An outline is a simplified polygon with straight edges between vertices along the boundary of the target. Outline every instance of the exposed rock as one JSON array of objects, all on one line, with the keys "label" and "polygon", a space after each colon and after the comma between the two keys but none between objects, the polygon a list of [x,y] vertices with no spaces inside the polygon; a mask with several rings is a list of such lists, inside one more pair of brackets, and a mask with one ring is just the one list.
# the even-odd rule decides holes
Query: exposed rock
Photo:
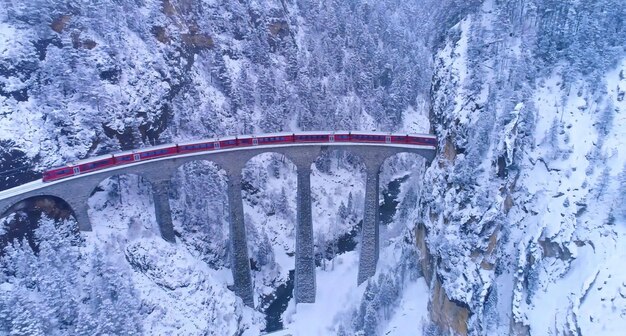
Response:
[{"label": "exposed rock", "polygon": [[50,26],[52,30],[58,33],[61,33],[64,29],[71,18],[73,16],[69,15],[62,15],[53,20],[53,21]]},{"label": "exposed rock", "polygon": [[208,49],[213,47],[214,43],[212,37],[207,34],[198,34],[193,33],[189,34],[182,34],[181,37],[183,42],[189,47],[193,48],[197,50],[202,49]]},{"label": "exposed rock", "polygon": [[162,0],[162,10],[164,14],[170,17],[174,15],[175,13],[175,9],[171,2],[168,0]]},{"label": "exposed rock", "polygon": [[433,295],[429,307],[430,315],[433,322],[445,330],[449,330],[458,335],[468,335],[468,330],[467,325],[470,314],[469,310],[465,307],[462,307],[451,301],[449,299],[445,291],[441,286],[439,279],[435,279],[432,291]]},{"label": "exposed rock", "polygon": [[513,206],[514,204],[512,197],[510,194],[507,194],[504,200],[503,205],[503,210],[505,214],[509,214],[508,213]]},{"label": "exposed rock", "polygon": [[278,22],[273,22],[268,25],[269,31],[273,36],[282,38],[288,36],[290,31],[289,30],[289,26],[287,22],[283,21],[276,21]]},{"label": "exposed rock", "polygon": [[165,44],[170,43],[171,40],[167,33],[166,29],[164,27],[158,26],[153,26],[151,30],[152,33],[158,41]]},{"label": "exposed rock", "polygon": [[432,258],[430,254],[425,240],[427,233],[427,229],[423,223],[419,223],[416,228],[415,231],[416,242],[417,248],[420,253],[420,265],[427,284],[430,284],[432,280],[433,270]]},{"label": "exposed rock", "polygon": [[98,44],[94,41],[90,39],[86,39],[82,41],[82,47],[90,50],[96,47],[97,45]]},{"label": "exposed rock", "polygon": [[452,140],[453,139],[447,138],[444,143],[444,147],[442,156],[447,160],[452,163],[456,157],[457,153],[457,151]]},{"label": "exposed rock", "polygon": [[82,40],[80,38],[80,31],[74,31],[76,32],[72,32],[71,36],[72,40],[72,44],[73,48],[77,49],[82,48],[90,50],[96,47],[97,43],[94,41],[90,39],[86,39]]}]

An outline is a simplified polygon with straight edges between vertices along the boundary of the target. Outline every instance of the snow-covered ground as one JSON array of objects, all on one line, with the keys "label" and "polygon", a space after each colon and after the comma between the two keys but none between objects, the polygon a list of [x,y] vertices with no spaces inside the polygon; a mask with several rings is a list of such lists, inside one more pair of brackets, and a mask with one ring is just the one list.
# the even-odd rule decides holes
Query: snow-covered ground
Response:
[{"label": "snow-covered ground", "polygon": [[[200,254],[193,246],[182,243],[171,244],[162,240],[158,234],[158,229],[154,227],[155,220],[154,209],[150,187],[137,176],[120,176],[119,185],[116,177],[104,181],[101,185],[102,190],[95,193],[89,200],[93,232],[87,234],[86,250],[101,248],[108,254],[108,258],[126,270],[132,277],[134,286],[147,313],[143,318],[144,332],[151,334],[187,335],[207,333],[213,335],[221,335],[246,330],[246,336],[259,334],[265,323],[261,314],[243,305],[241,300],[226,287],[232,283],[232,274],[228,268],[213,268],[202,260],[212,257]],[[205,253],[211,254],[213,250],[209,249]]]},{"label": "snow-covered ground", "polygon": [[[334,260],[334,268],[324,270],[318,267],[317,272],[317,289],[316,302],[312,304],[297,304],[292,300],[287,310],[283,315],[286,330],[275,334],[278,335],[316,336],[321,335],[335,335],[345,323],[350,324],[363,300],[366,290],[367,282],[356,287],[356,279],[358,268],[358,252],[354,251],[338,256]],[[388,321],[383,320],[379,328],[379,332],[384,335],[421,335],[422,326],[427,320],[428,289],[423,277],[415,279],[404,279],[400,297],[391,308],[392,312]],[[381,264],[375,277],[387,271],[386,266],[397,264],[400,260],[394,246],[390,246],[381,251]]]},{"label": "snow-covered ground", "polygon": [[414,282],[410,282],[404,290],[403,295],[394,315],[381,335],[412,335],[419,336],[425,325],[429,319],[427,305],[428,307],[429,290],[424,278],[420,278]]},{"label": "snow-covered ground", "polygon": [[357,288],[356,283],[358,268],[358,251],[353,251],[336,257],[334,261],[334,270],[327,270],[317,269],[316,276],[317,285],[316,304],[299,304],[295,307],[295,301],[291,300],[289,307],[283,315],[286,327],[293,335],[326,335],[333,334],[338,324],[337,317],[344,311],[358,304],[365,288],[365,283]]},{"label": "snow-covered ground", "polygon": [[528,171],[523,174],[520,181],[528,189],[528,198],[524,201],[538,214],[523,221],[520,233],[533,237],[529,243],[523,242],[520,247],[520,262],[530,265],[530,284],[526,291],[527,300],[522,298],[522,292],[517,292],[514,303],[514,315],[528,325],[533,333],[565,332],[577,329],[584,334],[617,335],[626,328],[626,273],[619,263],[626,254],[626,219],[623,215],[623,175],[626,168],[626,153],[622,150],[626,144],[626,104],[617,93],[626,91],[626,82],[622,75],[626,69],[626,60],[617,68],[606,76],[606,97],[594,100],[587,84],[578,83],[564,92],[559,84],[561,80],[558,74],[545,81],[538,93],[536,103],[543,114],[538,115],[536,137],[537,148],[527,163]]}]

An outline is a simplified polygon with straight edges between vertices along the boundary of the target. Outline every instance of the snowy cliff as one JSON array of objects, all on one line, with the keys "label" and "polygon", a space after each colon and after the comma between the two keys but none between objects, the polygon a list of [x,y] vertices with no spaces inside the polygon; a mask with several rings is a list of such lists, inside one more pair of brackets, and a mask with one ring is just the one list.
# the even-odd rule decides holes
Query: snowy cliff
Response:
[{"label": "snowy cliff", "polygon": [[505,3],[486,1],[478,11],[467,16],[452,29],[444,45],[436,54],[433,80],[431,121],[440,140],[440,153],[436,163],[426,172],[425,181],[433,181],[422,194],[420,231],[424,233],[428,258],[422,263],[431,273],[431,318],[443,330],[461,334],[565,334],[576,335],[617,334],[626,326],[625,275],[618,262],[624,255],[626,223],[623,193],[626,173],[626,102],[626,62],[623,38],[626,6],[619,2],[604,1],[591,3],[540,1]]}]

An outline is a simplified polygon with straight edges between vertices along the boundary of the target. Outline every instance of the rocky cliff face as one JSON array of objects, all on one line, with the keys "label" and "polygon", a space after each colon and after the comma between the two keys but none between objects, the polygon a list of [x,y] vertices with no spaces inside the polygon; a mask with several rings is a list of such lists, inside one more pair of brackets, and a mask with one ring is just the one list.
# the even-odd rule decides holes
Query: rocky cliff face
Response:
[{"label": "rocky cliff face", "polygon": [[592,4],[532,1],[506,4],[486,0],[480,10],[465,17],[450,32],[446,41],[436,55],[433,80],[431,122],[440,139],[440,155],[426,173],[427,186],[421,200],[421,225],[425,270],[431,271],[431,316],[434,323],[454,334],[515,334],[520,335],[618,333],[624,322],[624,284],[613,279],[625,277],[615,258],[623,253],[625,226],[623,194],[626,156],[622,146],[626,137],[624,94],[626,89],[624,43],[615,39],[623,29],[624,5],[608,1]]}]

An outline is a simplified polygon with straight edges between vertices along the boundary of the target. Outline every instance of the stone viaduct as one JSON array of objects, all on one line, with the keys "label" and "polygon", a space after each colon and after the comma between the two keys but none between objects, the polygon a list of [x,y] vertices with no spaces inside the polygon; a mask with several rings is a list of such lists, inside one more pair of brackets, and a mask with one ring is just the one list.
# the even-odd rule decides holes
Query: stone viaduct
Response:
[{"label": "stone viaduct", "polygon": [[366,184],[364,214],[357,284],[361,284],[375,273],[379,250],[378,206],[379,202],[379,171],[384,160],[398,153],[415,153],[430,161],[435,157],[435,150],[411,145],[340,143],[310,144],[257,146],[181,155],[139,162],[84,174],[54,182],[31,182],[29,188],[18,187],[0,192],[0,213],[3,217],[20,206],[20,202],[35,196],[52,196],[60,198],[69,204],[81,231],[92,231],[88,212],[88,199],[102,181],[112,176],[123,174],[138,174],[151,183],[158,227],[164,240],[175,244],[175,238],[169,202],[170,180],[180,166],[192,161],[204,160],[213,162],[226,171],[228,178],[228,199],[230,211],[230,232],[232,252],[232,269],[235,293],[249,306],[253,306],[253,292],[247,246],[241,188],[242,170],[248,161],[259,154],[272,152],[281,154],[293,162],[297,169],[297,209],[294,299],[299,303],[311,303],[315,301],[316,285],[310,185],[311,166],[325,150],[345,150],[361,158],[366,168]]}]

